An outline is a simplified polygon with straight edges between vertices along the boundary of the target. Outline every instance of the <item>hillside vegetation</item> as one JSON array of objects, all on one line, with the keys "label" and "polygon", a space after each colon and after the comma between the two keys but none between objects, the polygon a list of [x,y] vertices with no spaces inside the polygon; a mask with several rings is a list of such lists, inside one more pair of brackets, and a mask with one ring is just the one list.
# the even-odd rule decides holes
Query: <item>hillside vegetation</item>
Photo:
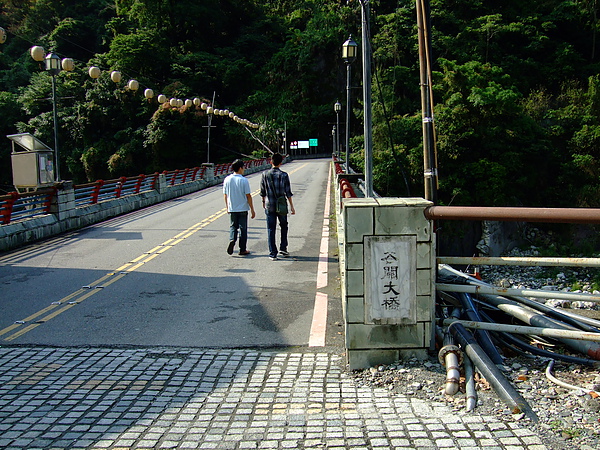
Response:
[{"label": "hillside vegetation", "polygon": [[[259,140],[274,151],[278,146],[277,130],[287,130],[288,141],[318,138],[321,151],[331,152],[335,101],[343,102],[341,121],[345,116],[346,69],[341,57],[341,46],[351,33],[360,46],[361,14],[358,0],[91,0],[83,3],[52,0],[1,0],[0,24],[7,32],[7,40],[0,48],[0,131],[4,135],[28,131],[50,145],[53,141],[51,78],[28,54],[34,44],[76,61],[76,69],[57,76],[61,176],[78,182],[195,166],[207,161],[207,117],[199,108],[173,108],[143,97],[144,89],[183,99],[198,97],[215,105],[262,125],[253,138],[245,128],[228,119],[215,117],[211,127],[210,162],[226,162],[242,155],[259,155],[265,151]],[[440,204],[496,206],[597,206],[600,202],[600,82],[597,47],[598,9],[596,0],[518,0],[430,0]],[[372,43],[374,163],[374,190],[386,196],[423,196],[423,160],[416,14],[414,1],[369,1]],[[361,65],[360,58],[352,65],[351,144],[353,167],[361,172],[363,163]],[[0,186],[11,191],[10,141],[0,145]],[[99,79],[91,79],[86,71],[92,64],[103,69]],[[138,80],[141,88],[136,93],[125,87],[129,78]],[[116,84],[109,79],[111,70],[121,71],[124,80]]]}]

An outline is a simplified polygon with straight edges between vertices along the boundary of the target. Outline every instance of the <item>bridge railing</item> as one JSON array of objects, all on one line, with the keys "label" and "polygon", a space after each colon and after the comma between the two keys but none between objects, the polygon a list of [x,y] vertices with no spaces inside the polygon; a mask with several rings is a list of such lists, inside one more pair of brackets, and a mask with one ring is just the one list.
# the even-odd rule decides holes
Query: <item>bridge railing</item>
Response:
[{"label": "bridge railing", "polygon": [[[91,183],[80,184],[74,186],[75,206],[78,208],[96,204],[105,201],[156,190],[160,174],[157,172],[152,174],[143,174],[132,177],[124,177],[108,180],[98,180]],[[57,186],[49,189],[43,189],[28,193],[12,192],[6,195],[0,196],[0,224],[6,224],[47,214],[51,212],[51,205],[56,196]],[[209,172],[206,165],[198,167],[166,171],[162,172],[165,178],[167,186],[176,186],[205,179],[206,176],[217,177],[222,177],[231,171],[231,163],[215,165],[213,170]],[[266,159],[244,161],[246,168],[256,168],[266,164]]]},{"label": "bridge railing", "polygon": [[[473,207],[451,206],[431,206],[425,210],[425,217],[429,220],[468,220],[491,221],[520,222],[595,224],[600,224],[600,209],[586,208],[539,208],[517,207]],[[577,258],[563,257],[557,258],[535,257],[486,257],[482,256],[462,257],[437,256],[437,264],[480,266],[521,266],[530,267],[534,266],[557,267],[600,267],[600,258]],[[544,291],[526,290],[528,296],[543,298],[555,298],[557,294],[553,291]],[[439,283],[436,289],[451,292],[459,292],[462,287]],[[584,294],[578,294],[573,297],[585,301],[598,301],[598,295],[588,296]],[[525,292],[513,289],[512,295],[525,295]],[[506,293],[508,289],[497,289],[497,294]]]},{"label": "bridge railing", "polygon": [[339,186],[339,190],[341,199],[346,198],[354,198],[358,197],[352,184],[351,179],[356,181],[356,175],[350,176],[345,169],[344,164],[340,161],[334,156],[333,161],[335,174],[338,180]]},{"label": "bridge railing", "polygon": [[36,190],[35,192],[23,193],[12,192],[7,195],[0,196],[0,224],[6,224],[15,221],[29,218],[44,214],[48,214],[50,210],[52,202],[56,194],[57,188],[50,188],[48,189]]}]

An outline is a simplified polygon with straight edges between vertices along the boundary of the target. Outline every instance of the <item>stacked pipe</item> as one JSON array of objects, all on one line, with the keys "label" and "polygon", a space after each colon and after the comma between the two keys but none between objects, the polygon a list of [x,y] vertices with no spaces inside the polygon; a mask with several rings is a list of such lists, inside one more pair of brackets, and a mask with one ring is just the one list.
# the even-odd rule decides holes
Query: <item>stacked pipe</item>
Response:
[{"label": "stacked pipe", "polygon": [[[476,405],[471,363],[486,379],[512,411],[523,413],[532,420],[537,420],[535,413],[500,371],[503,358],[497,348],[501,346],[522,353],[528,353],[547,358],[596,367],[600,367],[600,322],[571,313],[567,314],[524,297],[479,293],[492,285],[443,264],[438,267],[438,295],[452,312],[446,312],[441,306],[442,302],[438,302],[438,326],[442,326],[443,346],[438,357],[449,369],[448,355],[462,351],[464,355],[461,359],[464,363],[467,393],[467,411],[472,410]],[[543,336],[555,340],[566,347],[585,356],[581,357],[557,353],[531,345],[513,335]],[[475,300],[459,285],[477,285]],[[525,325],[510,325],[499,323],[497,318],[522,321]],[[447,380],[446,394],[454,395],[454,388]],[[457,350],[447,347],[455,344],[446,336],[451,336],[458,345]],[[476,330],[474,336],[467,328]],[[456,285],[458,289],[451,289],[449,285]],[[480,304],[480,308],[475,307],[476,302]],[[452,377],[449,371],[448,380]]]}]

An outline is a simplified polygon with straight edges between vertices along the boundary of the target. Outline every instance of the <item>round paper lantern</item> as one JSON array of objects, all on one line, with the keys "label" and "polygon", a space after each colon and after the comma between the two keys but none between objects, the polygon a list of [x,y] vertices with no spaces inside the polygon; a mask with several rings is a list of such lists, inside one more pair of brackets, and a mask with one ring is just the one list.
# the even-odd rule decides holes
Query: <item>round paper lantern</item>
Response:
[{"label": "round paper lantern", "polygon": [[144,94],[145,98],[150,99],[154,97],[154,93],[152,89],[148,88],[149,89],[145,89]]},{"label": "round paper lantern", "polygon": [[185,105],[187,108],[191,108],[193,105],[193,101],[189,99],[186,99],[185,101]]},{"label": "round paper lantern", "polygon": [[169,102],[170,106],[175,107],[176,107],[178,103],[176,98],[171,98]]},{"label": "round paper lantern", "polygon": [[229,117],[233,119],[235,115],[233,112],[229,112]]},{"label": "round paper lantern", "polygon": [[95,66],[91,66],[88,71],[89,75],[92,79],[96,79],[100,76],[100,72],[101,72],[99,68]]},{"label": "round paper lantern", "polygon": [[197,97],[193,99],[193,104],[196,106],[200,106],[201,104],[201,100]]},{"label": "round paper lantern", "polygon": [[165,103],[167,101],[167,97],[163,94],[160,94],[157,98],[158,102],[161,104]]},{"label": "round paper lantern", "polygon": [[73,71],[75,66],[74,64],[74,60],[70,58],[64,58],[61,63],[62,69],[68,72]]},{"label": "round paper lantern", "polygon": [[122,78],[122,76],[121,72],[117,71],[112,71],[111,74],[111,80],[116,83],[120,82]]},{"label": "round paper lantern", "polygon": [[128,88],[133,91],[137,91],[137,90],[139,87],[139,83],[137,80],[133,79],[128,82]]},{"label": "round paper lantern", "polygon": [[5,29],[1,27],[0,28],[0,44],[2,44],[6,42],[7,38],[7,34]]},{"label": "round paper lantern", "polygon": [[207,113],[209,114],[213,114],[214,110],[215,109],[211,106],[210,105],[207,109]]},{"label": "round paper lantern", "polygon": [[34,60],[39,62],[44,61],[45,55],[45,51],[43,47],[39,46],[35,46],[30,49],[30,54],[33,60]]},{"label": "round paper lantern", "polygon": [[202,103],[201,104],[201,109],[206,111],[208,107],[208,104],[204,102]]}]

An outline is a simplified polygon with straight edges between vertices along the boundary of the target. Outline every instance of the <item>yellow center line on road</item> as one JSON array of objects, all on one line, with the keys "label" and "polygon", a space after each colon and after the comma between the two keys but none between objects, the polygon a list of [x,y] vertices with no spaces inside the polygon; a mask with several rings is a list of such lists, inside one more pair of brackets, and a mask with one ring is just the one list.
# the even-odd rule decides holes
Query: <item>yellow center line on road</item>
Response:
[{"label": "yellow center line on road", "polygon": [[[11,341],[21,336],[54,318],[73,307],[132,272],[194,234],[228,213],[227,208],[221,210],[189,228],[179,233],[175,236],[149,250],[96,280],[88,285],[81,288],[22,320],[16,322],[0,331],[0,337],[17,330],[18,331],[5,337],[3,341]],[[35,323],[30,323],[35,320]]]},{"label": "yellow center line on road", "polygon": [[[11,341],[54,318],[108,286],[141,267],[145,264],[173,247],[228,213],[226,208],[222,209],[151,249],[98,279],[88,285],[81,288],[22,320],[16,322],[0,331],[0,337],[20,328],[20,330],[4,338],[5,341]],[[288,173],[292,174],[308,165],[306,162]],[[254,197],[260,193],[260,188],[250,194]],[[44,315],[62,305],[63,307],[45,316]],[[35,319],[37,323],[30,323]],[[40,316],[44,316],[40,319],[36,320]]]}]

